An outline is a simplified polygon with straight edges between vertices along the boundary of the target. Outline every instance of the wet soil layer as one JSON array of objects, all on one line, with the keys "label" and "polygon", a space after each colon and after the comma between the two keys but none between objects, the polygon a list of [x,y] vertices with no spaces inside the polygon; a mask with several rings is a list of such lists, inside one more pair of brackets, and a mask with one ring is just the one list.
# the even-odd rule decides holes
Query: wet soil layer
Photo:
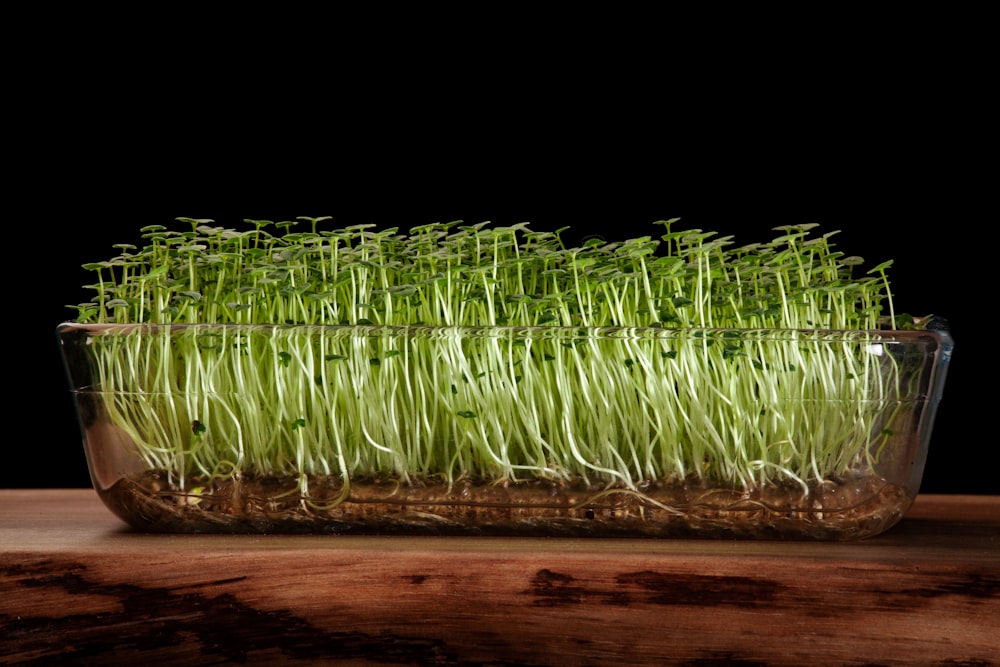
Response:
[{"label": "wet soil layer", "polygon": [[640,490],[591,487],[539,480],[503,484],[462,481],[450,485],[434,480],[404,483],[389,479],[352,480],[346,491],[339,477],[313,477],[308,480],[308,498],[302,495],[299,479],[249,476],[202,482],[189,479],[184,490],[170,484],[163,472],[149,471],[119,480],[110,488],[99,492],[106,505],[128,524],[143,531],[177,533],[472,535],[616,537],[684,537],[847,540],[876,536],[898,522],[913,500],[905,490],[874,476],[820,485],[805,492],[801,486],[769,487],[751,491],[714,488],[701,483],[649,484]]}]

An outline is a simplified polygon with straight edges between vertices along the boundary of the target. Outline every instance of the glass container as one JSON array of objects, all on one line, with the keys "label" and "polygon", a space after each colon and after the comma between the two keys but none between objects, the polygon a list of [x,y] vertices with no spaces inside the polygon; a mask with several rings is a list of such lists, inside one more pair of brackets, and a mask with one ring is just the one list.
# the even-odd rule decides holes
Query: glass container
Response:
[{"label": "glass container", "polygon": [[672,537],[844,540],[875,536],[898,522],[917,495],[953,345],[948,330],[898,331],[531,327],[65,324],[57,329],[94,488],[107,507],[130,526],[145,531],[187,533],[276,533]]}]

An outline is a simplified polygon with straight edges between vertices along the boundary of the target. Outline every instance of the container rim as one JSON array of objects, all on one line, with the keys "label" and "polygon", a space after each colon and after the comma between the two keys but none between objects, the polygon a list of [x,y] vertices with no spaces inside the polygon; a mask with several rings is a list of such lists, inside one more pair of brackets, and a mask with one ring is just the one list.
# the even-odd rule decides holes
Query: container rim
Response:
[{"label": "container rim", "polygon": [[926,329],[818,329],[683,327],[549,325],[527,326],[487,325],[304,324],[177,323],[84,323],[66,321],[58,324],[57,333],[60,337],[75,333],[110,334],[117,333],[164,332],[203,331],[233,332],[246,331],[267,333],[295,331],[373,336],[382,335],[426,337],[464,337],[571,338],[674,339],[699,338],[733,340],[807,340],[905,342],[936,340],[942,347],[951,348],[954,344],[950,331],[945,324]]}]

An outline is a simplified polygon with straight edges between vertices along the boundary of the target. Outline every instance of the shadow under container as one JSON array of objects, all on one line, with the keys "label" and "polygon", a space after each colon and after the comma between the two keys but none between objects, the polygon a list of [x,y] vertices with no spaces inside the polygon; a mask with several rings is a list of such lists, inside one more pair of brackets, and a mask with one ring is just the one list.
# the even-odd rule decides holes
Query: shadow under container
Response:
[{"label": "shadow under container", "polygon": [[137,530],[162,532],[678,537],[847,540],[877,535],[899,522],[918,492],[953,344],[947,330],[886,331],[729,330],[652,328],[62,324],[57,330],[95,490],[109,509]]}]

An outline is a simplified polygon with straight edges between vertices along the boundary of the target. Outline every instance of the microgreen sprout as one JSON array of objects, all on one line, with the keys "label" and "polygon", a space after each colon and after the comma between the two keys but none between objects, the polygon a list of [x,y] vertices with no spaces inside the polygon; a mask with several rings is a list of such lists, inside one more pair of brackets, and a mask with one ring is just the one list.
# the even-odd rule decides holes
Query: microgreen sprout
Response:
[{"label": "microgreen sprout", "polygon": [[650,480],[704,479],[748,489],[778,480],[804,487],[871,463],[890,432],[901,390],[893,356],[877,346],[886,303],[890,328],[895,322],[884,263],[860,278],[852,273],[860,260],[836,251],[830,235],[812,236],[813,225],[782,226],[772,241],[742,246],[709,231],[674,229],[678,219],[656,222],[657,234],[619,242],[589,239],[579,247],[566,247],[562,233],[457,222],[419,225],[407,233],[365,225],[325,230],[326,216],[287,221],[247,220],[245,232],[219,227],[212,220],[179,218],[189,228],[181,233],[156,224],[143,228],[144,248],[120,244],[113,260],[83,265],[96,274],[92,301],[74,306],[79,324],[128,326],[93,327],[94,391],[101,395],[108,417],[133,440],[147,465],[166,471],[175,483],[247,474],[288,476],[308,498],[308,475],[341,475],[347,492],[349,479],[388,473],[405,482],[424,476],[509,482],[538,477],[636,490]]}]

